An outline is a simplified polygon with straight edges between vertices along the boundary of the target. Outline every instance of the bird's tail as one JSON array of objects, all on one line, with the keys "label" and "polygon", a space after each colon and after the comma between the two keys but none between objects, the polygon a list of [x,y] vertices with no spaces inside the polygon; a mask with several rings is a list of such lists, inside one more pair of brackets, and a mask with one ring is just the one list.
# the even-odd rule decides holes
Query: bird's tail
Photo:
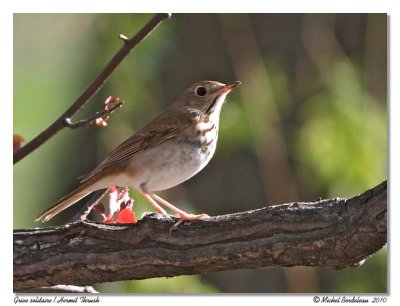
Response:
[{"label": "bird's tail", "polygon": [[84,183],[77,188],[72,192],[58,201],[52,206],[46,210],[41,213],[34,221],[41,222],[45,222],[49,220],[62,211],[75,203],[84,197],[92,192],[91,184]]}]

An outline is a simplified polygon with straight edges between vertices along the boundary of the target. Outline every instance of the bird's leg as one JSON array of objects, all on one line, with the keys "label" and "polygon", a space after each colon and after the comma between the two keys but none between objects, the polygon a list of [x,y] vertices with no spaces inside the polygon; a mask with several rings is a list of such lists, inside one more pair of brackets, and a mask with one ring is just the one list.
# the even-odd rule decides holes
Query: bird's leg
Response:
[{"label": "bird's leg", "polygon": [[140,186],[142,187],[139,189],[140,192],[149,203],[154,206],[157,211],[158,212],[164,215],[168,215],[168,213],[160,206],[157,203],[148,193],[144,186]]},{"label": "bird's leg", "polygon": [[200,219],[204,217],[208,217],[208,215],[206,214],[201,214],[197,215],[189,214],[181,210],[170,203],[159,196],[149,191],[145,192],[152,198],[157,201],[161,204],[173,211],[178,215],[181,220],[186,220],[188,221]]}]

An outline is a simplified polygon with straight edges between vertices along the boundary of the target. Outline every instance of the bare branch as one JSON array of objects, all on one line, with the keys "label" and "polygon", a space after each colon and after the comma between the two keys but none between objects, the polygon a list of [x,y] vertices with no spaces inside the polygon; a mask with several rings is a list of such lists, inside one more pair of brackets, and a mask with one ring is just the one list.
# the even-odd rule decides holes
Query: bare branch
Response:
[{"label": "bare branch", "polygon": [[113,71],[135,46],[136,46],[165,19],[170,17],[170,14],[160,13],[155,15],[137,34],[130,39],[124,42],[123,46],[120,49],[113,57],[103,70],[90,84],[86,89],[70,107],[56,120],[52,124],[33,139],[14,153],[13,158],[13,163],[16,163],[39,147],[58,132],[65,127],[65,119],[73,117],[79,110],[85,106],[90,99],[104,84]]},{"label": "bare branch", "polygon": [[83,286],[63,285],[55,285],[57,286],[45,287],[33,288],[29,290],[23,291],[25,293],[31,293],[29,292],[36,293],[98,293],[93,287],[89,286]]},{"label": "bare branch", "polygon": [[110,114],[123,105],[123,101],[116,103],[112,106],[108,108],[106,108],[99,112],[97,112],[93,115],[86,119],[81,120],[77,122],[73,122],[72,123],[71,118],[65,118],[64,120],[64,124],[69,128],[75,129],[78,128],[86,126],[89,127],[96,126],[96,119],[99,119],[106,115]]},{"label": "bare branch", "polygon": [[129,43],[129,40],[125,35],[121,34],[120,33],[119,38],[125,43]]},{"label": "bare branch", "polygon": [[276,266],[325,266],[337,268],[356,266],[362,261],[382,248],[386,243],[387,223],[386,219],[387,201],[387,181],[360,195],[349,199],[332,199],[306,203],[295,203],[273,206],[240,213],[213,217],[203,220],[184,222],[170,234],[169,230],[176,222],[175,218],[157,218],[156,214],[146,217],[134,225],[109,225],[80,222],[51,228],[14,231],[14,291],[66,283],[80,285],[121,280],[196,274],[222,270]]}]

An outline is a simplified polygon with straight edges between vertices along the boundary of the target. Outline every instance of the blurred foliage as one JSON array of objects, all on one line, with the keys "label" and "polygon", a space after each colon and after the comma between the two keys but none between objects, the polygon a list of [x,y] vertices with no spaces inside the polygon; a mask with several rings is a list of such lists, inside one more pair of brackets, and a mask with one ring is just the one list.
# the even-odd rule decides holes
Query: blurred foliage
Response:
[{"label": "blurred foliage", "polygon": [[[224,82],[240,80],[243,84],[230,95],[221,115],[219,143],[215,156],[206,169],[187,182],[162,194],[183,209],[195,213],[223,214],[291,201],[306,201],[321,197],[353,196],[379,183],[387,177],[387,66],[387,16],[383,14],[174,14],[138,45],[116,70],[105,85],[75,119],[84,118],[98,110],[107,96],[119,97],[125,101],[124,107],[111,115],[108,128],[63,130],[44,145],[14,166],[14,228],[37,227],[33,220],[36,215],[74,187],[76,178],[92,169],[107,153],[164,109],[190,84],[201,79],[212,79]],[[130,37],[150,18],[152,14],[14,14],[14,132],[29,141],[60,115],[95,77],[121,45],[120,33]],[[383,250],[370,257],[361,267],[334,271],[325,268],[271,269],[238,270],[191,276],[98,284],[101,292],[158,292],[189,293],[238,292],[342,292],[377,293],[387,291],[387,251]],[[136,215],[153,209],[137,192],[133,191]],[[77,210],[78,204],[56,218],[49,224],[59,224],[67,221]]]},{"label": "blurred foliage", "polygon": [[386,131],[386,112],[362,86],[358,72],[351,64],[344,62],[338,62],[333,69],[332,73],[326,83],[324,91],[309,97],[300,110],[304,125],[300,127],[297,146],[299,151],[297,156],[306,180],[311,182],[314,178],[325,183],[328,189],[327,196],[332,197],[340,196],[348,197],[367,189],[386,179],[387,136]]},{"label": "blurred foliage", "polygon": [[[376,254],[365,261],[367,264],[357,268],[350,268],[335,272],[335,277],[330,289],[330,292],[350,293],[366,292],[371,293],[388,293],[387,282],[382,280],[387,280],[387,250],[386,248],[376,253]],[[358,271],[355,273],[354,269]]]}]

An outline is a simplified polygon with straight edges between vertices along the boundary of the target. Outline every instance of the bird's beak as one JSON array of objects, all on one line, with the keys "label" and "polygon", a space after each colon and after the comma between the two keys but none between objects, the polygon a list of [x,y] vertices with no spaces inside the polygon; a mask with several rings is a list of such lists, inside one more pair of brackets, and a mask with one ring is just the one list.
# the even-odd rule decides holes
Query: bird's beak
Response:
[{"label": "bird's beak", "polygon": [[239,81],[233,81],[235,82],[231,82],[226,84],[221,88],[216,91],[220,92],[221,94],[224,93],[228,93],[240,84],[242,83]]}]

